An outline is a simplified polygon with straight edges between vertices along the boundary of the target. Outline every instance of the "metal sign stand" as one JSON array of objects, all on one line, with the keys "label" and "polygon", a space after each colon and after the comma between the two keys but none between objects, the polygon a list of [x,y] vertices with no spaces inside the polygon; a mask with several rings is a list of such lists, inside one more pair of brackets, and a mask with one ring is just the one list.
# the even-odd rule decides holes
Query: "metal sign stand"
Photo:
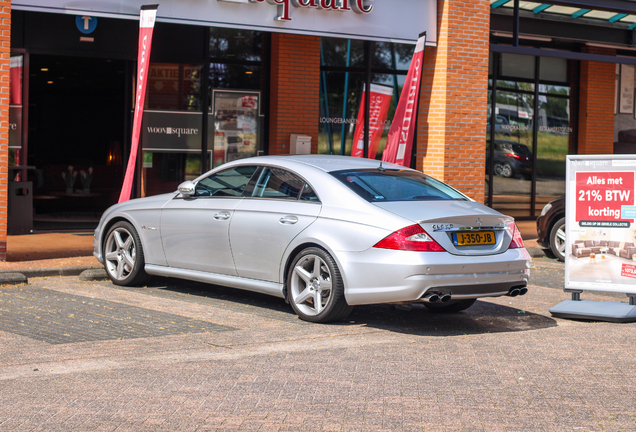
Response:
[{"label": "metal sign stand", "polygon": [[629,293],[625,294],[629,297],[629,303],[589,301],[581,300],[580,295],[583,291],[572,289],[564,289],[564,292],[568,292],[572,294],[572,299],[563,301],[550,309],[549,310],[552,316],[560,318],[601,321],[605,321],[619,323],[636,322],[636,293]]}]

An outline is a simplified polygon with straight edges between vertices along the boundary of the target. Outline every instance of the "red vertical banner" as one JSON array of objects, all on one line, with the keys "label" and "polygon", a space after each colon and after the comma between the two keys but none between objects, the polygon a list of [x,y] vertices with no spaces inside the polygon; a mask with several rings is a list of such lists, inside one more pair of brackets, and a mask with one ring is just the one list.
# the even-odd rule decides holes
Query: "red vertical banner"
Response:
[{"label": "red vertical banner", "polygon": [[140,26],[138,50],[136,90],[134,114],[132,133],[131,148],[124,181],[118,202],[129,200],[131,194],[137,156],[142,119],[144,105],[152,38],[156,15],[158,5],[143,5],[140,11]]},{"label": "red vertical banner", "polygon": [[[370,89],[369,137],[369,145],[368,158],[375,159],[379,142],[380,142],[391,100],[393,93],[393,88],[374,84],[371,84]],[[351,156],[358,157],[363,157],[364,143],[364,116],[365,108],[366,90],[364,88],[353,138],[353,144],[351,152]]]},{"label": "red vertical banner", "polygon": [[423,64],[425,41],[425,34],[418,40],[402,92],[399,100],[397,109],[388,135],[387,142],[383,155],[382,160],[406,166],[410,166],[412,148],[415,131],[421,79]]}]

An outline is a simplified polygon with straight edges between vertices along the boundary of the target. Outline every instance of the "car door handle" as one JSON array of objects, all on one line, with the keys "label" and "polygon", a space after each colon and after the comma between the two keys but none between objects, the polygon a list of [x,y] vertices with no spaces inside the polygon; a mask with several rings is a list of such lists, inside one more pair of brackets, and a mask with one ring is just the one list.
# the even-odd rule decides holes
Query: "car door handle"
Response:
[{"label": "car door handle", "polygon": [[220,212],[216,214],[215,213],[214,218],[216,220],[226,220],[230,218],[230,213],[226,212]]},{"label": "car door handle", "polygon": [[298,218],[295,216],[284,216],[278,221],[282,224],[295,224],[298,222]]}]

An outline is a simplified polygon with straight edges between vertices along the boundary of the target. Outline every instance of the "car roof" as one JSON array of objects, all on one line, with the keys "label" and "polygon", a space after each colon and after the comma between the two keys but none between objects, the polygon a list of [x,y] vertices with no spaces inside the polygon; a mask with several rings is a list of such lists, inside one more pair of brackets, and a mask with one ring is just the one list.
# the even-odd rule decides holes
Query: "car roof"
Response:
[{"label": "car roof", "polygon": [[307,165],[318,169],[322,171],[328,172],[351,169],[371,169],[378,168],[381,162],[384,168],[409,170],[411,169],[403,166],[371,159],[335,155],[331,155],[309,154],[311,155],[284,155],[264,156],[242,159],[236,161],[237,163],[248,164],[271,164],[290,167],[296,163]]}]

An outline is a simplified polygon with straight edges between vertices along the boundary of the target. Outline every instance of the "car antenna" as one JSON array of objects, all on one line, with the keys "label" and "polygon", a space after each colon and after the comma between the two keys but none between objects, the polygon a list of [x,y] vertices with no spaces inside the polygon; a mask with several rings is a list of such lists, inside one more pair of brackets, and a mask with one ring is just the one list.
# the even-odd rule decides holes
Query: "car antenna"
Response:
[{"label": "car antenna", "polygon": [[380,164],[378,168],[378,171],[381,172],[385,172],[385,170],[382,165],[382,161],[380,159]]}]

